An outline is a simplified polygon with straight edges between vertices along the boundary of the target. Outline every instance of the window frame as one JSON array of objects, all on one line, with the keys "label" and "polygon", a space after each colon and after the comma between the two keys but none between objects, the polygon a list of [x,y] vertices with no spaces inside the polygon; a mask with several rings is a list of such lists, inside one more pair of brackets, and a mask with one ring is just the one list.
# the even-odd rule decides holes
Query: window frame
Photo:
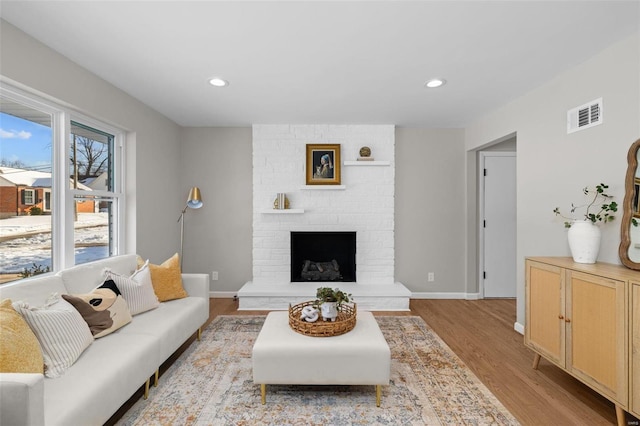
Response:
[{"label": "window frame", "polygon": [[71,188],[68,174],[70,145],[71,122],[77,122],[114,136],[113,145],[113,191],[91,191],[93,196],[111,199],[115,206],[110,223],[111,228],[110,252],[109,257],[125,253],[127,220],[126,201],[126,153],[125,148],[126,132],[122,129],[104,122],[67,106],[62,102],[47,98],[9,84],[0,79],[0,96],[47,114],[51,115],[52,149],[52,179],[50,191],[51,195],[51,225],[52,231],[51,264],[53,273],[75,265],[74,218],[74,203],[76,199],[86,197],[88,192]]}]

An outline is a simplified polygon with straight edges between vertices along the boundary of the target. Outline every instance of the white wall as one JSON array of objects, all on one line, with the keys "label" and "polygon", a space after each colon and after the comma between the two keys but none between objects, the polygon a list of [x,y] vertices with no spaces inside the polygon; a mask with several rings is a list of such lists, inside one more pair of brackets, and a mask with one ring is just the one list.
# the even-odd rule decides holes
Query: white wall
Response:
[{"label": "white wall", "polygon": [[179,249],[179,229],[175,222],[184,202],[178,194],[180,171],[178,167],[180,155],[178,136],[180,127],[165,117],[29,36],[5,21],[0,22],[0,76],[40,92],[44,95],[65,103],[85,114],[130,131],[127,137],[128,163],[128,173],[135,185],[131,189],[127,200],[130,213],[138,220],[132,221],[129,233],[134,232],[136,237],[130,239],[129,251],[136,252],[156,262],[161,262]]},{"label": "white wall", "polygon": [[201,190],[204,206],[196,210],[188,210],[185,214],[185,237],[183,269],[188,272],[210,273],[217,270],[219,279],[210,283],[211,291],[234,294],[246,282],[251,280],[252,256],[251,244],[252,234],[252,129],[247,128],[184,128],[180,135],[182,156],[179,168],[182,172],[181,201],[185,203],[190,186],[198,186]]},{"label": "white wall", "polygon": [[[624,196],[624,179],[627,167],[626,158],[628,148],[640,135],[640,58],[638,33],[611,46],[589,60],[558,76],[543,86],[519,98],[468,126],[465,137],[467,151],[472,152],[486,144],[515,132],[517,136],[517,195],[518,323],[524,325],[524,258],[528,256],[570,256],[562,221],[552,214],[553,207],[569,208],[571,203],[581,201],[583,187],[603,182],[610,186],[610,192],[620,204]],[[566,133],[566,114],[569,109],[603,97],[603,124],[571,134]],[[620,220],[603,227],[603,238],[599,261],[619,263],[617,252],[620,239]]]},{"label": "white wall", "polygon": [[[466,288],[464,271],[465,215],[464,131],[460,129],[438,129],[396,128],[396,196],[395,200],[396,222],[396,280],[401,282],[418,297],[465,297],[466,293],[478,291]],[[435,272],[434,282],[427,282],[427,272]]]}]

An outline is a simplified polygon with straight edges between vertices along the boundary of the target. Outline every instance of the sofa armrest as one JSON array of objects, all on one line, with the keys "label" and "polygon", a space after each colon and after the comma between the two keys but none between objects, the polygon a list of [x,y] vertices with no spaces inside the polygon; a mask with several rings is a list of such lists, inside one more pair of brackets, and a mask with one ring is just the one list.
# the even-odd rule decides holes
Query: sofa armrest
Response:
[{"label": "sofa armrest", "polygon": [[0,373],[0,425],[44,425],[44,376],[40,374],[12,373]]},{"label": "sofa armrest", "polygon": [[189,296],[196,297],[201,297],[207,300],[208,304],[209,294],[209,280],[207,274],[183,273],[182,276],[183,285]]}]

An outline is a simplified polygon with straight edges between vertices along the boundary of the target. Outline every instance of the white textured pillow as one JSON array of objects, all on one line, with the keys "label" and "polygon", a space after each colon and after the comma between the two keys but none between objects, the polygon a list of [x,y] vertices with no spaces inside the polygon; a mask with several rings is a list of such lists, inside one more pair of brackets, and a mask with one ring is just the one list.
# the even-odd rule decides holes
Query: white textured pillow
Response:
[{"label": "white textured pillow", "polygon": [[45,376],[52,378],[60,377],[80,356],[85,349],[90,346],[94,339],[86,322],[74,307],[64,300],[56,293],[49,298],[46,305],[42,307],[31,307],[25,302],[18,301],[12,304],[13,308],[21,314],[36,336],[41,346],[45,367]]},{"label": "white textured pillow", "polygon": [[104,271],[107,279],[112,279],[122,294],[128,305],[131,315],[135,315],[158,307],[160,304],[152,286],[151,275],[147,262],[130,277],[117,274],[108,269]]}]

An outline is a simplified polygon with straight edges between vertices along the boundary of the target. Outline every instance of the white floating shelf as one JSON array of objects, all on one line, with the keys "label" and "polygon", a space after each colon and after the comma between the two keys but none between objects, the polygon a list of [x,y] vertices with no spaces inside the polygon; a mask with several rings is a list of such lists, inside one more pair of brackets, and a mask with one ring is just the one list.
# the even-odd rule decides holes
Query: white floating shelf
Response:
[{"label": "white floating shelf", "polygon": [[260,211],[263,214],[302,214],[304,213],[304,209],[265,209]]},{"label": "white floating shelf", "polygon": [[344,190],[346,189],[346,185],[306,185],[301,187],[302,190]]},{"label": "white floating shelf", "polygon": [[344,161],[343,165],[348,166],[390,166],[390,161],[376,161],[378,160],[370,161],[359,161],[355,160],[357,161]]}]

